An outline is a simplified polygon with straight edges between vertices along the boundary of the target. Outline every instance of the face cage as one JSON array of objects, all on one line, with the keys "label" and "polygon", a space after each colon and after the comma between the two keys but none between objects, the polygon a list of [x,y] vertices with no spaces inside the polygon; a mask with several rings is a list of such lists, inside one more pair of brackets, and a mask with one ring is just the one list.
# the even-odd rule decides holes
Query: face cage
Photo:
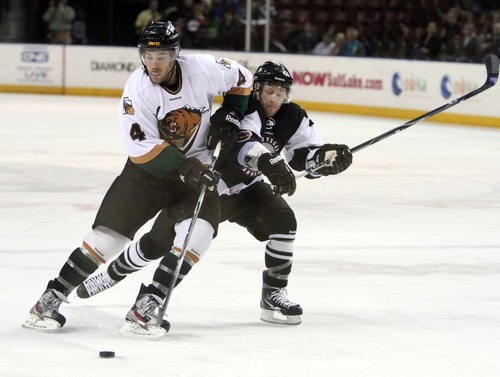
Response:
[{"label": "face cage", "polygon": [[286,89],[286,95],[284,101],[283,99],[283,104],[287,104],[291,102],[292,96],[292,91],[290,87],[288,87],[281,85],[281,83],[274,82],[268,81],[265,81],[261,82],[254,82],[254,92],[257,93],[262,89],[265,84],[270,85]]},{"label": "face cage", "polygon": [[153,48],[149,48],[139,47],[139,53],[140,59],[143,65],[146,66],[144,57],[146,50],[157,51],[170,51],[173,58],[169,61],[174,61],[178,60],[180,51],[180,47],[176,45],[175,49],[171,49]]}]

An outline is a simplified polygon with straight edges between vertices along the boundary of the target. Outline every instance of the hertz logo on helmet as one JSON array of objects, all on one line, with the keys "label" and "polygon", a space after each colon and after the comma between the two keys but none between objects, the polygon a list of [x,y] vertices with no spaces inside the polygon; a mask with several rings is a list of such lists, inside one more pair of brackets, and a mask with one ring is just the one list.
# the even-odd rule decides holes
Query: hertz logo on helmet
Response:
[{"label": "hertz logo on helmet", "polygon": [[148,45],[160,46],[160,42],[148,41]]}]

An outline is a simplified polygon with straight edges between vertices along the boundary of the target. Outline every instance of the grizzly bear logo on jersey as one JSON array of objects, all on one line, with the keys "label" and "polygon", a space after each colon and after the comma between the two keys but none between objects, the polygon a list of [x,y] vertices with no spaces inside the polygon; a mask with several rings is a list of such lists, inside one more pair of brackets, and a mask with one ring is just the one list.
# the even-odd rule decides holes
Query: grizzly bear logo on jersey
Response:
[{"label": "grizzly bear logo on jersey", "polygon": [[158,125],[161,138],[180,149],[184,149],[188,144],[190,140],[194,140],[193,136],[197,133],[200,127],[203,113],[208,112],[205,108],[198,109],[186,105],[182,108],[170,111],[166,114],[164,118],[158,121]]}]

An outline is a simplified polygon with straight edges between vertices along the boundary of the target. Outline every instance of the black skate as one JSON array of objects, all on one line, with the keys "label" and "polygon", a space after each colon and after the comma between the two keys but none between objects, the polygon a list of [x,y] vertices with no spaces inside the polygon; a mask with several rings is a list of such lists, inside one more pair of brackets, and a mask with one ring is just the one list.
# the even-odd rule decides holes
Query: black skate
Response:
[{"label": "black skate", "polygon": [[29,318],[23,323],[23,327],[47,332],[51,332],[63,327],[66,321],[65,317],[59,313],[59,307],[63,301],[64,302],[68,303],[67,296],[66,294],[53,288],[53,281],[50,281],[46,290],[37,302],[31,309]]},{"label": "black skate", "polygon": [[160,324],[158,324],[157,318],[159,314],[163,300],[157,295],[153,293],[148,293],[149,287],[142,285],[140,292],[134,305],[127,314],[125,319],[125,323],[121,328],[120,332],[127,335],[133,335],[153,339],[162,337],[170,330],[170,324],[167,320],[162,319]]},{"label": "black skate", "polygon": [[268,287],[270,288],[263,287],[262,292],[262,296],[260,305],[262,309],[261,320],[265,322],[292,325],[297,325],[301,323],[301,316],[303,313],[302,309],[299,304],[291,302],[287,297],[287,290],[283,288]]},{"label": "black skate", "polygon": [[83,298],[87,298],[91,297],[112,287],[119,282],[115,280],[110,277],[107,270],[85,280],[82,284],[78,285],[77,292],[78,297]]}]

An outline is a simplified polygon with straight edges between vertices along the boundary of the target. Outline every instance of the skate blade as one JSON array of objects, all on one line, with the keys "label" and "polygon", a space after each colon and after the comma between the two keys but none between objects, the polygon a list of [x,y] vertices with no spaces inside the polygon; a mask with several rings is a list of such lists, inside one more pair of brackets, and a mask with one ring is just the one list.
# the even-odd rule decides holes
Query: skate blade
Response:
[{"label": "skate blade", "polygon": [[60,323],[53,319],[47,318],[41,318],[34,314],[30,314],[30,316],[22,325],[23,328],[33,329],[38,331],[47,332],[53,332],[61,328]]},{"label": "skate blade", "polygon": [[125,321],[125,324],[121,327],[120,332],[122,335],[137,337],[145,339],[155,340],[161,338],[167,334],[168,330],[162,327],[158,326],[149,326],[146,328],[141,327],[140,325],[134,322],[129,321]]},{"label": "skate blade", "polygon": [[265,322],[270,323],[278,324],[293,325],[297,325],[301,323],[301,315],[290,316],[284,315],[280,311],[269,310],[263,309],[261,313],[260,319]]}]

